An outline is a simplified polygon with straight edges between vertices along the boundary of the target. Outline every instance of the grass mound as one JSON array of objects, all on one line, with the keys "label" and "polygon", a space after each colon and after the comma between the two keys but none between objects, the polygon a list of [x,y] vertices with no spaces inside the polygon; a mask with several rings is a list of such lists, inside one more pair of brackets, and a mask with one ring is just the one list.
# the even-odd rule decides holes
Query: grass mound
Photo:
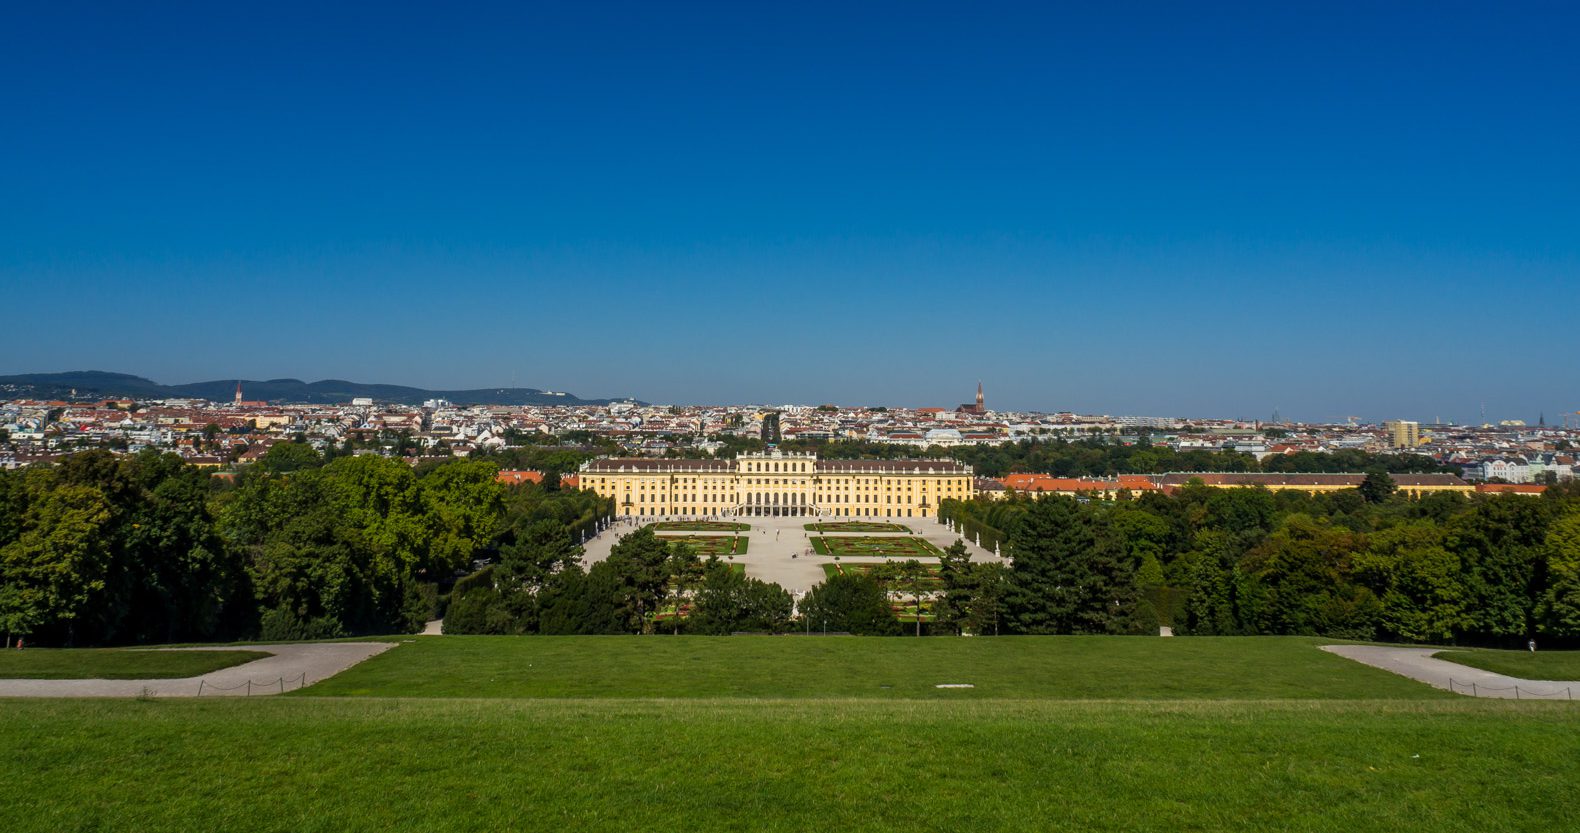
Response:
[{"label": "grass mound", "polygon": [[49,649],[30,648],[19,650],[0,650],[0,679],[168,679],[192,677],[268,657],[269,653],[246,650],[180,651],[161,651],[130,649]]}]

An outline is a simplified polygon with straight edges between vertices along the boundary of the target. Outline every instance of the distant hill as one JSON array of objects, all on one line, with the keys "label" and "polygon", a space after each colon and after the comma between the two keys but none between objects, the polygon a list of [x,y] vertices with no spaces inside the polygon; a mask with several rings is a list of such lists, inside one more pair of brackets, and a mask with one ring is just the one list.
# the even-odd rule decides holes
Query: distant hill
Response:
[{"label": "distant hill", "polygon": [[[339,380],[324,380],[310,383],[295,379],[240,380],[246,400],[279,403],[342,404],[363,396],[378,402],[417,405],[428,399],[444,399],[457,404],[542,405],[596,405],[635,400],[583,399],[570,394],[550,393],[531,388],[505,388],[462,390],[428,390],[398,385],[368,384]],[[75,371],[71,372],[0,376],[0,398],[93,399],[124,397],[142,399],[190,398],[224,402],[233,400],[237,379],[221,380],[167,386],[139,376],[99,371]]]}]

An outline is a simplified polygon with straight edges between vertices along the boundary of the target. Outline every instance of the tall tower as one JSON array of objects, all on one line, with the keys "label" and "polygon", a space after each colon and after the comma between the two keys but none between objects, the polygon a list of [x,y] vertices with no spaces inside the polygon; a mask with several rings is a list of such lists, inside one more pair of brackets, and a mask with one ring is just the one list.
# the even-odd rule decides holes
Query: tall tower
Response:
[{"label": "tall tower", "polygon": [[978,413],[985,413],[983,386],[981,380],[979,380],[976,398],[976,407]]},{"label": "tall tower", "polygon": [[240,380],[238,380],[234,398],[234,404],[239,407],[243,401],[243,397],[242,384]]}]

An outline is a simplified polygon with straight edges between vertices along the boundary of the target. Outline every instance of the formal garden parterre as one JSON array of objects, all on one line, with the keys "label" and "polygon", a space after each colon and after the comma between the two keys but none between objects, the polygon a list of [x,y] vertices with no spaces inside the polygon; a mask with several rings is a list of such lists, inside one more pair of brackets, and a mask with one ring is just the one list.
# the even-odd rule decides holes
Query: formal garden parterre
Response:
[{"label": "formal garden parterre", "polygon": [[824,533],[911,533],[915,531],[902,524],[883,522],[861,521],[829,521],[805,524],[804,529],[808,531]]},{"label": "formal garden parterre", "polygon": [[938,558],[943,552],[935,545],[919,537],[837,536],[813,536],[809,539],[816,554],[840,557],[928,558]]},{"label": "formal garden parterre", "polygon": [[733,556],[746,554],[749,547],[749,538],[745,536],[666,535],[661,534],[657,537],[666,542],[683,544],[692,548],[696,554],[703,557],[714,556]]},{"label": "formal garden parterre", "polygon": [[694,521],[662,521],[649,525],[657,532],[701,532],[724,533],[744,532],[750,530],[750,524],[736,522],[692,520]]}]

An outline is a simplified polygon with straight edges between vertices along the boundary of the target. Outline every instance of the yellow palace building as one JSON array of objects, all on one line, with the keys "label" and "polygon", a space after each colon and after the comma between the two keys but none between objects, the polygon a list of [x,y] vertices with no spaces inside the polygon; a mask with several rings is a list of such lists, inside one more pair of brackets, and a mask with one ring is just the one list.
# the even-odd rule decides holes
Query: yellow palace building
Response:
[{"label": "yellow palace building", "polygon": [[614,501],[617,514],[635,517],[688,516],[812,516],[866,518],[934,518],[941,499],[969,499],[975,494],[972,467],[948,460],[819,460],[815,455],[773,451],[742,455],[733,460],[625,458],[603,458],[584,463],[579,474],[579,485]]}]

